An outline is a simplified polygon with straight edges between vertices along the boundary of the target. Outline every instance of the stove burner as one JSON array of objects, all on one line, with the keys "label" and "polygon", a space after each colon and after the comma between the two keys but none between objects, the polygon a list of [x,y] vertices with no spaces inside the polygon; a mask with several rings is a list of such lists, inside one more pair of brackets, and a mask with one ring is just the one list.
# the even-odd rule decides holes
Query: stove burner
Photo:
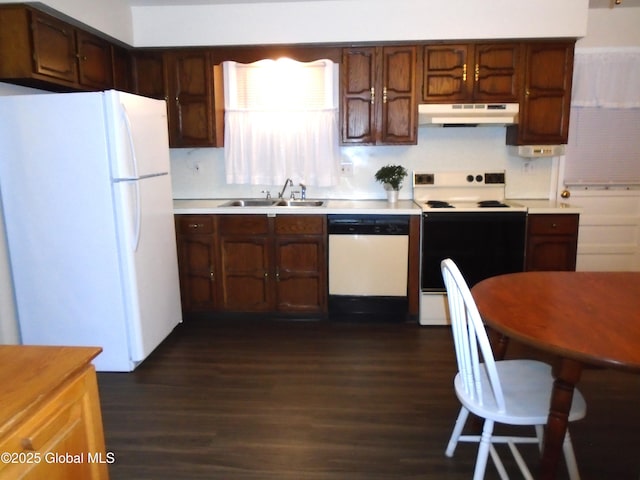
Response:
[{"label": "stove burner", "polygon": [[507,208],[510,206],[498,200],[486,200],[484,201],[480,201],[478,202],[478,206],[482,208],[495,207]]},{"label": "stove burner", "polygon": [[425,203],[430,207],[433,208],[453,208],[453,205],[445,201],[434,200],[430,200]]}]

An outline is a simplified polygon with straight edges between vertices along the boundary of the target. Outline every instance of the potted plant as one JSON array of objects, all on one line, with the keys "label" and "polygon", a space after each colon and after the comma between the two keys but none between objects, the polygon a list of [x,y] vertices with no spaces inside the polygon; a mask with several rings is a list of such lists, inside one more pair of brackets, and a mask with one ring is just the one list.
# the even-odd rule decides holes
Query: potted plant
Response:
[{"label": "potted plant", "polygon": [[387,165],[380,168],[375,175],[375,179],[382,184],[387,192],[387,197],[389,202],[395,202],[398,198],[398,192],[402,186],[402,183],[404,179],[408,174],[407,170],[401,165]]}]

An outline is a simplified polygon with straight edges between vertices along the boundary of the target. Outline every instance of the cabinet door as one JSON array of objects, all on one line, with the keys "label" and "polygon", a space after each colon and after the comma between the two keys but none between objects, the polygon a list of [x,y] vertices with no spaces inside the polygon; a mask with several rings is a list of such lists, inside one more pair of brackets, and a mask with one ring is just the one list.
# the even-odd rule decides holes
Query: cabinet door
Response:
[{"label": "cabinet door", "polygon": [[425,103],[452,103],[468,100],[471,94],[472,82],[468,71],[469,45],[465,44],[445,45],[424,45],[422,61],[423,65],[422,74],[422,96],[421,101]]},{"label": "cabinet door", "polygon": [[32,25],[34,69],[34,73],[50,77],[70,83],[75,83],[77,79],[77,67],[74,29],[67,24],[38,12],[32,12]]},{"label": "cabinet door", "polygon": [[353,48],[344,50],[341,69],[341,92],[342,136],[342,144],[375,144],[375,121],[376,73],[376,61],[375,48]]},{"label": "cabinet door", "polygon": [[76,31],[77,47],[78,67],[79,73],[78,80],[81,85],[97,89],[108,89],[113,88],[113,76],[111,46],[107,41],[82,31]]},{"label": "cabinet door", "polygon": [[275,275],[276,287],[276,311],[283,312],[326,313],[327,298],[326,221],[326,217],[322,215],[284,215],[275,217],[275,257],[276,271]]},{"label": "cabinet door", "polygon": [[219,215],[219,232],[221,272],[221,306],[224,310],[242,312],[260,312],[272,310],[273,306],[271,280],[273,274],[271,252],[272,246],[269,234],[268,219],[267,215]]},{"label": "cabinet door", "polygon": [[210,215],[177,215],[176,220],[176,229],[178,236],[177,242],[182,303],[184,311],[214,311],[217,306],[217,265],[214,217]]},{"label": "cabinet door", "polygon": [[520,55],[521,45],[510,43],[497,43],[495,44],[478,44],[474,46],[473,89],[472,97],[474,101],[498,103],[503,102],[518,102],[520,89]]},{"label": "cabinet door", "polygon": [[103,430],[95,371],[91,367],[43,401],[43,405],[31,418],[16,428],[15,432],[4,443],[0,442],[1,450],[29,455],[40,455],[41,462],[9,464],[0,466],[0,478],[17,478],[28,480],[38,480],[42,479],[61,480],[76,479],[99,480],[108,478],[108,465],[109,459],[105,451]]},{"label": "cabinet door", "polygon": [[217,146],[216,127],[213,105],[214,101],[213,91],[214,87],[213,70],[209,53],[205,51],[185,51],[167,53],[167,66],[169,81],[169,116],[170,138],[172,146],[180,147],[195,146]]},{"label": "cabinet door", "polygon": [[415,90],[416,47],[412,46],[378,48],[374,47],[344,49],[341,73],[342,144],[415,144],[417,137],[417,104]]},{"label": "cabinet door", "polygon": [[579,215],[565,214],[554,215],[550,214],[528,215],[528,229],[526,255],[526,271],[574,271],[576,267],[576,261],[579,219]]},{"label": "cabinet door", "polygon": [[133,84],[132,63],[131,54],[127,49],[113,45],[112,50],[113,78],[114,88],[121,91],[130,92],[134,92]]},{"label": "cabinet door", "polygon": [[574,42],[562,42],[560,43],[531,43],[526,45],[524,89],[520,104],[520,114],[519,125],[507,127],[507,143],[516,145],[537,144],[566,144],[568,140],[571,89],[573,66]]},{"label": "cabinet door", "polygon": [[380,112],[377,116],[380,120],[377,126],[380,144],[415,144],[417,140],[417,105],[415,89],[416,51],[416,46],[405,46],[401,47],[386,47],[382,49],[382,94],[380,100]]},{"label": "cabinet door", "polygon": [[166,98],[164,74],[164,64],[162,52],[150,52],[146,51],[142,52],[139,51],[134,53],[133,59],[134,71],[134,83],[135,93],[152,98],[162,99]]}]

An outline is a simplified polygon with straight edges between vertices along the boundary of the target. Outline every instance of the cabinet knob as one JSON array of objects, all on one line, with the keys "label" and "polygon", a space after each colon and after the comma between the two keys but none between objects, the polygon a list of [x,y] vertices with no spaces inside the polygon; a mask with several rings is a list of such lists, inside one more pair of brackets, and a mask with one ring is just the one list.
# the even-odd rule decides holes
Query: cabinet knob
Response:
[{"label": "cabinet knob", "polygon": [[370,103],[373,105],[375,101],[375,87],[371,87],[370,92]]},{"label": "cabinet knob", "polygon": [[560,195],[562,199],[570,198],[571,194],[570,191],[565,189],[565,190],[562,191]]},{"label": "cabinet knob", "polygon": [[466,62],[463,66],[463,74],[462,79],[463,77],[463,82],[465,82],[467,78],[467,67]]},{"label": "cabinet knob", "polygon": [[76,54],[76,57],[80,60],[85,61],[87,60],[87,56],[78,54]]},{"label": "cabinet knob", "polygon": [[474,78],[476,83],[479,79],[479,64],[476,64],[475,67],[475,76]]},{"label": "cabinet knob", "polygon": [[188,225],[188,228],[194,229],[203,228],[204,226],[204,224],[199,223],[197,224],[193,223]]},{"label": "cabinet knob", "polygon": [[383,89],[383,103],[387,104],[387,88],[386,85]]}]

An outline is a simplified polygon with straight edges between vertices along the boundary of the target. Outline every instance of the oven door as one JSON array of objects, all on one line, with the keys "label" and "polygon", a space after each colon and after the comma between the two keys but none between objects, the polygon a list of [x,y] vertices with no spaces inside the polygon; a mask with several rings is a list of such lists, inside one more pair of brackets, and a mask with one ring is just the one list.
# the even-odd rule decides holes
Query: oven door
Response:
[{"label": "oven door", "polygon": [[423,225],[421,286],[423,292],[445,292],[440,267],[441,260],[451,258],[457,264],[470,287],[481,280],[496,275],[523,271],[526,233],[526,212],[427,212],[423,213]]}]

